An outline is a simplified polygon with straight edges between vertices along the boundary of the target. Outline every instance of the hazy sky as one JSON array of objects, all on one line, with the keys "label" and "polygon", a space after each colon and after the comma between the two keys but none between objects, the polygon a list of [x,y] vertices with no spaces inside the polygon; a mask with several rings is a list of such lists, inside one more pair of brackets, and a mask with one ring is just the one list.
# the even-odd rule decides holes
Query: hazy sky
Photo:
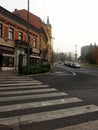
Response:
[{"label": "hazy sky", "polygon": [[[55,39],[53,41],[53,47],[55,52],[75,52],[75,43],[77,46],[77,50],[79,54],[80,52],[81,46],[88,45],[91,43],[93,44],[96,42],[97,45],[98,43],[98,0],[30,0],[30,12],[36,15],[46,22],[47,16],[49,16],[51,25],[52,25],[53,29],[53,37],[55,37]],[[0,0],[0,5],[12,12],[15,8],[20,9],[27,9],[27,0]]]}]

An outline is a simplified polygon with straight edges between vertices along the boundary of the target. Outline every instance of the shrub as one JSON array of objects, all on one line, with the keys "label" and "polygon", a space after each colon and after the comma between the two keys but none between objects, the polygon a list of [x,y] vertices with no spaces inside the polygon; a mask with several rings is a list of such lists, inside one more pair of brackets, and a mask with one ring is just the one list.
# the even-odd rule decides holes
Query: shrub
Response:
[{"label": "shrub", "polygon": [[49,64],[45,65],[40,65],[32,66],[28,71],[28,68],[27,67],[23,67],[22,72],[22,74],[27,74],[25,75],[32,74],[36,74],[48,72],[51,68],[51,65]]}]

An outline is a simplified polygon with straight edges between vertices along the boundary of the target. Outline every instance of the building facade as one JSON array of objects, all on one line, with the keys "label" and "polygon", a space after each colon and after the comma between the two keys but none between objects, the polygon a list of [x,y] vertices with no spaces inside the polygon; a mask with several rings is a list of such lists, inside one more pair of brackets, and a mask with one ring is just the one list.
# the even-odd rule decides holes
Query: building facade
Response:
[{"label": "building facade", "polygon": [[[43,23],[41,19],[35,15],[29,12],[29,22],[27,18],[28,11],[23,9],[24,10],[19,10],[15,9],[14,12],[10,12],[2,7],[0,5],[0,70],[9,70],[7,69],[14,70],[18,70],[20,56],[22,56],[22,62],[23,66],[27,66],[28,44],[29,46],[29,55],[30,65],[42,64],[45,62],[51,62],[50,58],[51,54],[51,50],[49,53],[49,49],[51,45],[51,33],[49,37],[49,35],[48,31],[46,28],[47,24]],[[51,28],[52,28],[51,26],[50,30],[51,32]]]},{"label": "building facade", "polygon": [[91,45],[83,46],[81,49],[81,62],[83,63],[87,63],[88,61],[87,62],[86,57],[89,53],[93,53],[97,47],[97,45],[95,43],[94,45],[90,44]]}]

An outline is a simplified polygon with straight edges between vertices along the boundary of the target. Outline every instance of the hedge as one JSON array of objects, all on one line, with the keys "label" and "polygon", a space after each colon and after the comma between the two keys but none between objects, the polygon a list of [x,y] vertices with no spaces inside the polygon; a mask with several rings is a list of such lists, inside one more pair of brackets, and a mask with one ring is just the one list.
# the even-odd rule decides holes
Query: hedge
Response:
[{"label": "hedge", "polygon": [[49,64],[45,65],[35,65],[31,67],[30,67],[29,71],[27,67],[23,67],[22,72],[22,74],[28,75],[29,74],[38,74],[47,72],[51,69],[51,65]]}]

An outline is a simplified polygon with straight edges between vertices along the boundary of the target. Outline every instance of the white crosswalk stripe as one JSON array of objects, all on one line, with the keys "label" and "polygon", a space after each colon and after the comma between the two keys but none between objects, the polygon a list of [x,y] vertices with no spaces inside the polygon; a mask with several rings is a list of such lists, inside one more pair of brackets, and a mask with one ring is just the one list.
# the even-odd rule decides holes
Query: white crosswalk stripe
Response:
[{"label": "white crosswalk stripe", "polygon": [[[70,97],[67,93],[61,92],[54,88],[52,88],[48,85],[44,84],[41,82],[28,77],[27,79],[27,76],[25,81],[25,77],[18,78],[17,76],[17,78],[9,79],[8,81],[4,79],[5,80],[2,79],[0,83],[0,123],[10,125],[16,124],[15,123],[19,125],[19,123],[23,125],[23,124],[30,123],[46,121],[51,120],[55,120],[57,119],[69,117],[79,115],[95,112],[97,112],[98,110],[98,106],[94,105],[95,104],[80,105],[72,107],[71,106],[67,108],[66,107],[62,108],[57,107],[60,106],[77,103],[80,103],[84,101],[76,97]],[[55,107],[51,110],[50,109],[45,111],[41,111],[34,113],[33,114],[31,110],[31,113],[26,112],[26,110],[30,109],[39,108],[54,107],[52,106],[56,106],[57,108],[56,110]],[[14,112],[15,111],[17,112],[8,116],[4,114],[10,112],[10,114]],[[19,115],[18,116],[17,111],[21,111],[21,115]],[[25,114],[24,112],[22,115],[22,110],[23,112],[25,109]],[[34,101],[32,100],[37,99]],[[29,102],[27,101],[30,100]]]},{"label": "white crosswalk stripe", "polygon": [[59,104],[63,104],[76,102],[83,101],[77,98],[73,97],[74,98],[67,98],[63,99],[51,100],[44,101],[31,103],[15,104],[13,105],[1,106],[0,108],[0,112],[8,111],[15,110],[24,109],[38,107],[49,106]]},{"label": "white crosswalk stripe", "polygon": [[34,98],[32,99],[37,98],[39,99],[40,98],[53,97],[59,96],[57,97],[61,96],[65,96],[69,94],[63,93],[58,93],[60,92],[56,93],[58,92],[54,93],[56,92],[52,93],[42,94],[28,95],[18,96],[6,97],[2,97],[4,98],[0,97],[0,101],[8,101],[21,100],[31,99]]},{"label": "white crosswalk stripe", "polygon": [[35,84],[35,86],[31,86],[29,85],[28,87],[26,86],[13,87],[6,87],[8,86],[4,87],[5,86],[1,87],[0,86],[0,90],[7,90],[5,89],[10,90],[14,89],[12,90],[16,89],[14,90],[21,89],[26,89],[24,88],[31,89],[29,88],[33,89],[36,88],[34,89],[39,88],[48,88],[50,86],[48,85],[40,85],[36,86]]},{"label": "white crosswalk stripe", "polygon": [[20,90],[13,91],[1,92],[0,93],[0,94],[4,95],[8,94],[12,95],[10,94],[21,94],[22,92],[22,94],[26,93],[30,93],[33,92],[31,93],[42,92],[52,92],[50,91],[54,92],[52,91],[58,91],[56,89],[52,88],[44,88],[46,89],[33,90],[26,90],[18,91]]},{"label": "white crosswalk stripe", "polygon": [[12,83],[8,84],[10,83],[6,84],[0,84],[0,86],[14,86],[23,85],[21,86],[26,85],[35,85],[33,84],[39,85],[43,83],[37,82],[27,82],[25,83],[16,83],[10,84]]}]

